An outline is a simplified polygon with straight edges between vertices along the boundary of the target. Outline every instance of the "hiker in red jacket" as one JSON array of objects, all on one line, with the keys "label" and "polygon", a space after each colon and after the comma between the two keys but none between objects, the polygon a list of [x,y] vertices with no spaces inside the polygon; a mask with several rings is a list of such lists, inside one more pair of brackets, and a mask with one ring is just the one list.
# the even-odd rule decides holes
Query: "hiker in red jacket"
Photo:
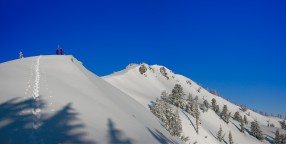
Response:
[{"label": "hiker in red jacket", "polygon": [[63,55],[64,51],[61,47],[60,49],[59,52],[60,50],[60,55]]}]

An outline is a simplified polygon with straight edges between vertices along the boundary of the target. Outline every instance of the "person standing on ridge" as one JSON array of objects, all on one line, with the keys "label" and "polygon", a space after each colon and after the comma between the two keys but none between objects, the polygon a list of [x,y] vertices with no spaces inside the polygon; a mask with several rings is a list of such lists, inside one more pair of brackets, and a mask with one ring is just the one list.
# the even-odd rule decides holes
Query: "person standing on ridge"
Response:
[{"label": "person standing on ridge", "polygon": [[19,59],[22,59],[23,58],[23,54],[20,50],[19,57]]},{"label": "person standing on ridge", "polygon": [[57,47],[56,54],[57,55],[59,55],[59,49]]},{"label": "person standing on ridge", "polygon": [[63,55],[64,51],[61,47],[60,49],[59,52],[60,50],[60,55]]}]

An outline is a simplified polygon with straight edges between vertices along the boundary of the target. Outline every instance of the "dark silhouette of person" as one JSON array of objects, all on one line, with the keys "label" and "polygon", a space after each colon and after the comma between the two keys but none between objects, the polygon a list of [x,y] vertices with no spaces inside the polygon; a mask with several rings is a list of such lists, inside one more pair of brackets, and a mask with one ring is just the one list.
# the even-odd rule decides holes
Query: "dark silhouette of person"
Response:
[{"label": "dark silhouette of person", "polygon": [[59,55],[60,52],[58,48],[56,51],[56,55]]},{"label": "dark silhouette of person", "polygon": [[60,50],[60,55],[63,55],[64,51],[61,47],[60,49],[59,52]]}]

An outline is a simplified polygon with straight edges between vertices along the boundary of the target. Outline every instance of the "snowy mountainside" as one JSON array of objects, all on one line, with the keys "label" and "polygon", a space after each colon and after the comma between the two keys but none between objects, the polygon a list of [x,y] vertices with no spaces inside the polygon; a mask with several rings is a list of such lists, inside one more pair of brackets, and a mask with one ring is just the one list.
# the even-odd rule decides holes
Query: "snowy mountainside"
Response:
[{"label": "snowy mountainside", "polygon": [[[221,124],[225,135],[226,133],[225,139],[227,142],[229,130],[231,132],[235,143],[270,143],[273,141],[275,130],[280,127],[279,121],[281,121],[281,119],[266,117],[250,110],[244,112],[240,110],[240,107],[222,98],[211,93],[190,79],[184,76],[176,74],[164,66],[156,65],[150,65],[143,63],[142,65],[134,64],[119,72],[103,77],[103,79],[118,88],[143,105],[147,109],[149,109],[149,105],[157,99],[161,94],[161,92],[165,90],[170,93],[174,87],[175,84],[179,84],[183,87],[185,94],[191,94],[194,96],[198,96],[198,100],[201,105],[205,99],[211,104],[211,101],[214,97],[221,110],[225,104],[233,117],[235,111],[239,111],[242,116],[246,116],[249,122],[257,120],[262,129],[266,139],[262,141],[257,140],[256,138],[250,135],[250,124],[245,126],[247,133],[240,133],[240,123],[232,119],[228,125],[212,110],[203,113],[202,110],[200,119],[201,123],[199,133],[197,134],[194,127],[194,123],[195,119],[187,113],[181,110],[180,112],[180,116],[183,126],[183,135],[191,137],[189,142],[193,143],[196,142],[203,144],[208,143],[221,143],[215,138]],[[267,127],[267,122],[268,120],[277,127],[277,128]],[[279,129],[281,133],[286,133],[286,130]]]},{"label": "snowy mountainside", "polygon": [[172,137],[161,125],[157,118],[139,103],[118,89],[84,68],[80,62],[71,56],[39,56],[10,61],[0,64],[0,143],[93,143],[183,143],[178,137]]}]

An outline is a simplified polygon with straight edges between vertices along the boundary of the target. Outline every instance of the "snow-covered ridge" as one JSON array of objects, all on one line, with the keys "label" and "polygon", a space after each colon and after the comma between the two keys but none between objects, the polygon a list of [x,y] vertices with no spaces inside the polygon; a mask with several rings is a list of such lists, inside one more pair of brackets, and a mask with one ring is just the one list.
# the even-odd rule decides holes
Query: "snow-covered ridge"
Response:
[{"label": "snow-covered ridge", "polygon": [[[216,134],[219,129],[220,124],[221,125],[226,135],[231,130],[235,143],[272,143],[274,136],[275,128],[268,127],[268,121],[276,126],[276,129],[280,127],[279,121],[281,121],[281,119],[266,117],[250,110],[244,112],[240,110],[240,107],[218,96],[211,93],[189,78],[178,74],[176,74],[164,66],[158,65],[149,65],[143,62],[142,64],[134,66],[124,70],[124,73],[119,73],[113,74],[103,77],[103,79],[121,90],[132,98],[137,101],[147,109],[149,109],[149,104],[161,95],[161,92],[165,90],[170,93],[172,90],[175,84],[179,84],[183,87],[185,94],[191,94],[199,97],[199,102],[201,105],[205,99],[210,103],[213,98],[216,100],[221,110],[224,105],[227,105],[228,109],[232,117],[237,110],[243,116],[245,115],[250,122],[256,120],[258,121],[262,128],[266,139],[262,142],[250,135],[250,132],[244,134],[240,132],[240,124],[236,121],[232,120],[228,125],[220,119],[214,111],[210,110],[204,113],[201,112],[201,130],[200,135],[196,134],[195,130],[192,126],[194,122],[194,118],[181,110],[180,116],[182,120],[184,135],[191,137],[189,142],[208,143],[221,143],[216,140]],[[245,126],[247,131],[250,131],[250,124]],[[286,133],[285,130],[280,129],[280,133]]]},{"label": "snow-covered ridge", "polygon": [[168,132],[163,128],[158,120],[146,109],[136,101],[121,91],[89,71],[75,58],[71,56],[52,56],[40,56],[27,58],[6,62],[0,64],[0,143],[182,143],[179,138],[170,136]]}]

